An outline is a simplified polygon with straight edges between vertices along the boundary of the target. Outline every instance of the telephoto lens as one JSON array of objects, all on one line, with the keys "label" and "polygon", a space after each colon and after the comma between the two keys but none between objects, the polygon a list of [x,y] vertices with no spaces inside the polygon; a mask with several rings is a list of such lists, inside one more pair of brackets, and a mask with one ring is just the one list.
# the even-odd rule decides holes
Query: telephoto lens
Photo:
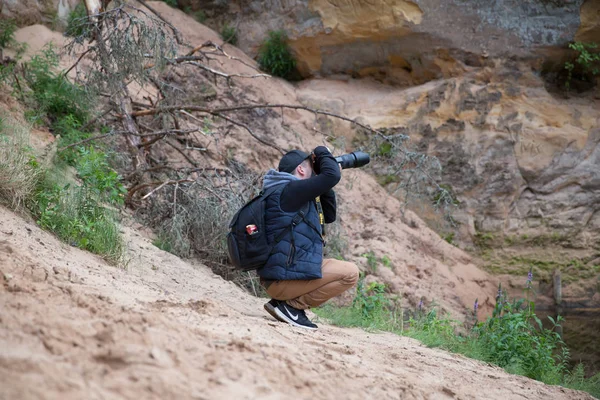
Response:
[{"label": "telephoto lens", "polygon": [[351,153],[336,157],[336,161],[341,165],[342,169],[353,168],[358,168],[364,166],[370,162],[370,158],[369,154],[361,151],[356,151]]}]

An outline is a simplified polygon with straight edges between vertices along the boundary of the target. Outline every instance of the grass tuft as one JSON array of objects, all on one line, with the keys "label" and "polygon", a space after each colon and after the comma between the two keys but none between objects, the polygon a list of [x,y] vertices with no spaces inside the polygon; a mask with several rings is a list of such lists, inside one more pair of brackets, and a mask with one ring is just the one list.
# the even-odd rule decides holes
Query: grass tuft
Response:
[{"label": "grass tuft", "polygon": [[29,145],[30,133],[30,128],[9,116],[0,116],[0,203],[13,208],[17,208],[23,205],[26,200],[32,195],[41,177],[41,172],[38,166],[32,149]]}]

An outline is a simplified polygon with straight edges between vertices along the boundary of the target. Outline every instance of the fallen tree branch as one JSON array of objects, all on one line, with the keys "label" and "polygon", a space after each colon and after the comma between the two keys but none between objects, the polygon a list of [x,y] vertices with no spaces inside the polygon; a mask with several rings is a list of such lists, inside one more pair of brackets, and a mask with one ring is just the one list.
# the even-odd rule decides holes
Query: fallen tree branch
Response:
[{"label": "fallen tree branch", "polygon": [[188,179],[185,179],[181,180],[169,180],[164,182],[142,197],[142,200],[144,200],[153,194],[153,193],[170,184],[176,184],[177,186],[181,183],[192,182],[194,182],[194,180]]},{"label": "fallen tree branch", "polygon": [[209,72],[215,75],[228,79],[235,77],[246,78],[257,78],[262,77],[267,78],[271,78],[271,75],[265,74],[256,74],[252,75],[244,74],[227,74],[223,72],[214,69],[199,63],[195,61],[183,61],[179,64],[188,64],[193,65],[199,68]]},{"label": "fallen tree branch", "polygon": [[169,180],[165,182],[161,181],[157,181],[139,184],[130,189],[127,196],[126,202],[129,204],[134,194],[143,189],[159,185],[159,187],[154,189],[149,193],[144,196],[143,199],[147,198],[150,195],[155,192],[159,189],[169,184],[176,184],[189,182],[190,183],[195,181],[191,179],[183,179],[181,180]]},{"label": "fallen tree branch", "polygon": [[263,144],[277,150],[283,154],[285,154],[285,150],[271,143],[266,140],[261,138],[255,134],[249,126],[245,124],[218,113],[210,113],[213,115],[222,118],[227,121],[237,126],[244,128],[253,137]]},{"label": "fallen tree branch", "polygon": [[166,106],[132,112],[131,115],[135,117],[153,115],[163,112],[173,111],[181,109],[189,111],[203,112],[215,115],[225,112],[248,110],[262,108],[283,108],[310,111],[315,114],[325,115],[353,123],[362,128],[384,137],[381,133],[375,130],[370,127],[350,118],[326,111],[299,105],[287,104],[258,104],[254,105],[244,105],[216,108],[210,108],[193,105],[180,105]]},{"label": "fallen tree branch", "polygon": [[[134,136],[141,137],[162,136],[182,134],[192,133],[198,131],[198,128],[191,128],[193,129],[181,130],[165,130],[142,134],[133,134],[128,131],[112,131],[106,134],[96,136],[79,141],[58,149],[59,153],[70,148],[96,140],[119,134],[130,134]],[[137,147],[143,147],[149,144],[140,143]]]},{"label": "fallen tree branch", "polygon": [[64,76],[66,77],[71,70],[76,67],[84,56],[90,52],[90,51],[95,50],[94,47],[90,47],[82,53],[76,61],[69,69],[64,72]]}]

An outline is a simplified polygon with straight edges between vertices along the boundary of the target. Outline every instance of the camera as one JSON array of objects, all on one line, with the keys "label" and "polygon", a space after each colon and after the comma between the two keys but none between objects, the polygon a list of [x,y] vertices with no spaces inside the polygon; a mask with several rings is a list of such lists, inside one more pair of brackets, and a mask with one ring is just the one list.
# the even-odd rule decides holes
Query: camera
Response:
[{"label": "camera", "polygon": [[336,157],[335,159],[340,165],[342,169],[353,168],[358,168],[364,166],[370,162],[370,158],[369,154],[361,151],[356,151],[351,153]]}]

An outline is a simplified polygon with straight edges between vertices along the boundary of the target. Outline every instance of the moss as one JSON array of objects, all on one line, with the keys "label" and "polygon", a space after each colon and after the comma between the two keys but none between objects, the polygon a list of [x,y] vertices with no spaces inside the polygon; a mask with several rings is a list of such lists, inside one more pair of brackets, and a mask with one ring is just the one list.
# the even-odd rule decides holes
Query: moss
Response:
[{"label": "moss", "polygon": [[382,186],[385,186],[391,183],[396,183],[400,181],[399,177],[397,175],[391,174],[387,174],[385,175],[381,175],[376,177],[377,182]]},{"label": "moss", "polygon": [[489,251],[485,258],[486,262],[484,269],[493,274],[508,274],[518,276],[526,276],[530,268],[536,278],[541,281],[550,281],[555,270],[558,269],[562,274],[562,280],[567,283],[571,283],[584,279],[593,279],[600,271],[600,266],[586,264],[584,260],[579,259],[559,260],[552,260],[523,256],[515,256],[506,258],[498,257],[493,257]]},{"label": "moss", "polygon": [[489,233],[487,233],[477,232],[474,237],[474,241],[475,245],[481,249],[488,249],[492,247],[495,238],[493,234]]}]

